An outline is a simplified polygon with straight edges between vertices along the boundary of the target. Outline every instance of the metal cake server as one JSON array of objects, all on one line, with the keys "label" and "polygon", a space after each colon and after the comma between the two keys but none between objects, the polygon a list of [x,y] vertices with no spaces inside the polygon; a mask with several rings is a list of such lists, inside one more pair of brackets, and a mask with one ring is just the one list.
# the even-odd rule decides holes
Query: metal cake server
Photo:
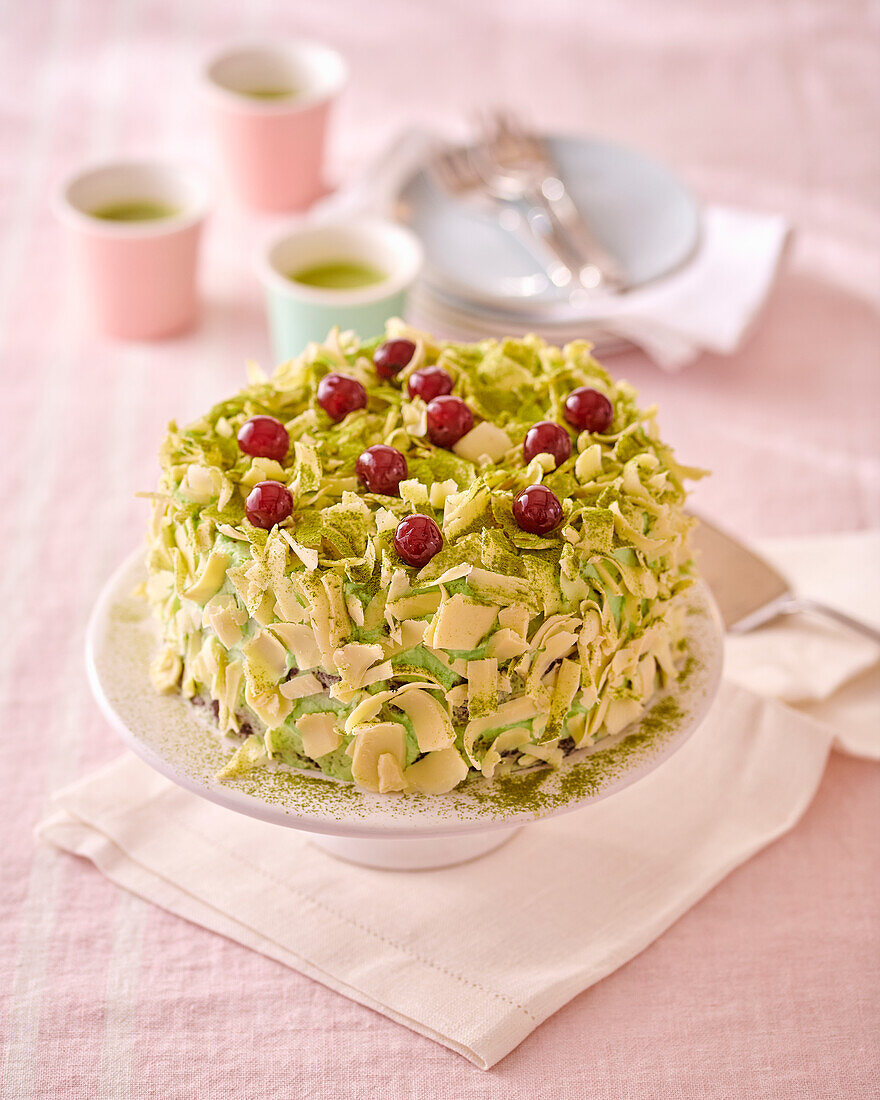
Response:
[{"label": "metal cake server", "polygon": [[692,534],[692,544],[699,555],[698,566],[714,595],[727,631],[737,634],[746,633],[783,615],[801,612],[819,615],[845,626],[880,644],[880,631],[871,626],[819,601],[797,596],[786,578],[771,565],[741,543],[699,516],[699,522]]}]

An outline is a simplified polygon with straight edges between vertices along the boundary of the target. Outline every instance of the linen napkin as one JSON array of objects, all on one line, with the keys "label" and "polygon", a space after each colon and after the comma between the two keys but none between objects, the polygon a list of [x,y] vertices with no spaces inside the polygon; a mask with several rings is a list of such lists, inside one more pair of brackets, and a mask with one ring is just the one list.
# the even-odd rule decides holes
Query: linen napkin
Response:
[{"label": "linen napkin", "polygon": [[[782,217],[711,204],[702,211],[701,239],[694,257],[681,269],[654,284],[617,296],[606,295],[583,321],[609,335],[620,337],[638,346],[661,368],[677,372],[705,350],[725,355],[734,353],[755,319],[770,290],[789,235],[789,227]],[[364,210],[390,215],[400,186],[428,157],[438,142],[437,135],[413,128],[402,133],[363,174],[362,178],[314,207],[309,219],[326,220]]]},{"label": "linen napkin", "polygon": [[[731,870],[794,825],[814,795],[835,733],[833,727],[728,680],[706,721],[687,744],[645,780],[592,807],[523,828],[507,845],[472,863],[425,873],[383,872],[340,863],[311,845],[306,835],[242,817],[180,790],[129,754],[56,796],[55,811],[38,829],[42,837],[60,848],[86,857],[115,882],[142,897],[279,961],[459,1052],[482,1068],[493,1066],[563,1004],[640,952]],[[874,749],[880,740],[880,699],[857,697],[841,713],[874,719]],[[811,543],[793,545],[783,565],[804,576]],[[797,648],[800,626],[794,623],[786,644]]]},{"label": "linen napkin", "polygon": [[638,345],[657,365],[668,371],[678,371],[706,351],[729,356],[735,352],[751,327],[770,290],[789,235],[789,227],[781,216],[764,214],[713,204],[702,210],[702,239],[694,258],[679,271],[657,283],[607,301],[601,327]]}]

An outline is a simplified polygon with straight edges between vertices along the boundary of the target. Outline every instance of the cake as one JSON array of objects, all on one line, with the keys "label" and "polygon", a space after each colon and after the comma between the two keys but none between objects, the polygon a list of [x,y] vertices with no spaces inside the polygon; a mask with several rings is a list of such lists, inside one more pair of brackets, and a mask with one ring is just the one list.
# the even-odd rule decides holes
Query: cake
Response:
[{"label": "cake", "polygon": [[218,776],[228,783],[256,768],[310,769],[375,793],[444,793],[473,776],[489,781],[521,769],[559,766],[568,753],[624,730],[675,677],[682,662],[684,623],[681,594],[694,580],[684,482],[701,472],[679,465],[658,434],[655,408],[640,409],[633,387],[608,375],[581,340],[556,349],[535,336],[467,344],[440,341],[392,320],[382,337],[368,341],[335,330],[267,378],[252,366],[249,386],[183,429],[172,423],[161,450],[161,476],[150,525],[146,593],[160,624],[161,644],[150,673],[158,691],[183,693],[227,741],[230,757]]}]

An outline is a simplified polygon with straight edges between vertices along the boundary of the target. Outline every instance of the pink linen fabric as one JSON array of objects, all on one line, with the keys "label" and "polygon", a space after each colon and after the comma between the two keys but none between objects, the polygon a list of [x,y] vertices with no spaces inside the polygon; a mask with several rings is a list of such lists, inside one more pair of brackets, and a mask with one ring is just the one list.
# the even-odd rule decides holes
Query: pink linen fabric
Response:
[{"label": "pink linen fabric", "polygon": [[168,418],[187,419],[240,383],[246,357],[268,362],[268,339],[248,255],[270,223],[222,201],[206,236],[205,319],[194,335],[158,346],[99,343],[82,330],[60,259],[60,232],[47,213],[52,188],[79,161],[156,152],[213,162],[194,75],[205,48],[236,37],[299,34],[328,41],[349,57],[353,89],[341,104],[335,136],[337,174],[350,174],[408,121],[455,129],[478,103],[508,101],[548,128],[596,132],[636,144],[673,163],[706,198],[781,211],[798,229],[790,263],[749,340],[733,359],[706,356],[678,377],[664,376],[635,353],[609,363],[661,406],[664,431],[686,459],[716,470],[697,490],[695,504],[747,537],[880,527],[880,239],[879,40],[876,7],[866,2],[634,0],[626,6],[497,0],[441,9],[425,0],[382,0],[367,18],[355,0],[242,3],[157,0],[44,0],[7,6],[0,27],[0,366],[3,418],[0,698],[3,719],[0,813],[4,833],[0,906],[0,1097],[373,1097],[874,1097],[880,1080],[878,768],[834,754],[816,800],[796,830],[736,872],[641,956],[567,1006],[489,1073],[297,974],[122,893],[88,867],[32,842],[51,792],[117,754],[118,746],[90,699],[82,670],[82,632],[105,575],[138,540],[147,510],[132,494],[153,485],[157,442]]}]

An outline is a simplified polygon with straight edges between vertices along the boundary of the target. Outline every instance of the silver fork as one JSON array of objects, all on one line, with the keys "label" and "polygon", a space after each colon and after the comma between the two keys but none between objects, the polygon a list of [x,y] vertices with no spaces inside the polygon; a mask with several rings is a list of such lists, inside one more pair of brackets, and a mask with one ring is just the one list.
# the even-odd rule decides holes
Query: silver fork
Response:
[{"label": "silver fork", "polygon": [[[568,193],[547,145],[539,136],[531,132],[508,110],[477,116],[483,138],[471,151],[472,163],[492,191],[510,201],[523,201],[542,212],[554,239],[585,289],[623,290],[626,282],[620,264],[597,239]],[[541,232],[541,222],[535,228]]]},{"label": "silver fork", "polygon": [[529,220],[528,210],[491,191],[472,163],[469,149],[462,147],[443,147],[435,150],[428,163],[428,168],[437,185],[452,197],[468,203],[495,217],[502,229],[516,237],[542,267],[545,275],[505,280],[505,293],[526,297],[541,293],[550,284],[561,287],[572,284],[577,274],[555,251]]}]

